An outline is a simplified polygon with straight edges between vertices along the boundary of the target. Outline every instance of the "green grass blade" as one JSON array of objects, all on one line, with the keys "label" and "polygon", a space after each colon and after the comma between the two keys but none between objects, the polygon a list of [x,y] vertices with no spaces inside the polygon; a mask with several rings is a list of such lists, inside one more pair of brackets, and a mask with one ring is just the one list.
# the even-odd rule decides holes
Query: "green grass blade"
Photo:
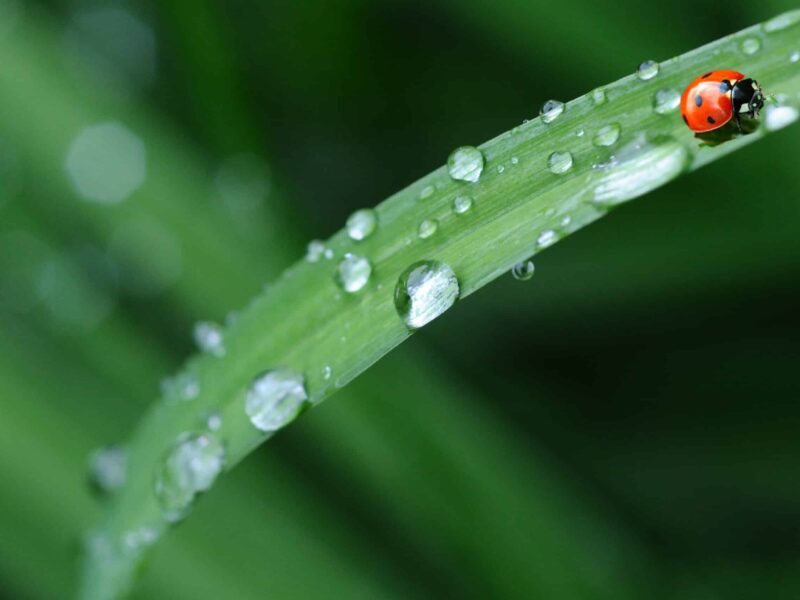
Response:
[{"label": "green grass blade", "polygon": [[[208,410],[218,410],[224,419],[218,435],[226,446],[226,468],[232,467],[266,438],[250,424],[243,409],[243,395],[253,377],[267,369],[283,366],[304,374],[311,403],[317,403],[347,383],[410,335],[395,311],[393,292],[398,276],[411,264],[422,259],[435,259],[450,265],[459,279],[462,299],[545,246],[536,239],[549,242],[564,237],[607,213],[612,204],[629,200],[765,136],[767,127],[715,147],[693,137],[675,111],[660,115],[653,110],[654,99],[660,90],[678,91],[698,74],[717,67],[736,68],[757,78],[784,105],[779,112],[766,113],[764,122],[777,127],[777,115],[796,116],[800,90],[800,66],[788,59],[797,46],[798,12],[765,26],[758,25],[661,64],[659,74],[647,81],[632,75],[605,87],[606,102],[596,106],[590,94],[568,103],[565,113],[549,125],[537,120],[480,146],[487,164],[478,184],[453,182],[443,167],[377,206],[379,229],[364,241],[354,242],[342,231],[327,243],[336,259],[297,263],[248,307],[225,333],[225,357],[197,356],[186,367],[198,378],[202,392],[193,403],[160,403],[154,406],[131,441],[131,469],[127,483],[102,524],[103,533],[116,545],[126,532],[146,525],[162,533],[167,527],[153,489],[154,472],[166,452],[182,432],[195,430]],[[128,588],[145,551],[97,554],[87,568],[83,598],[113,598]],[[337,262],[349,251],[369,258],[374,269],[366,288],[355,294],[346,294],[333,282]],[[572,167],[559,175],[548,170],[548,157],[555,152],[571,152]],[[618,124],[622,135],[609,147],[592,143],[603,126]],[[453,214],[454,197],[467,193],[474,199],[473,209],[464,214]],[[433,236],[420,241],[416,233],[423,219],[438,219],[439,227]],[[747,53],[741,45],[745,39],[758,39],[758,50]],[[332,378],[323,377],[323,368],[332,368]],[[603,164],[617,165],[606,169],[592,167]]]}]

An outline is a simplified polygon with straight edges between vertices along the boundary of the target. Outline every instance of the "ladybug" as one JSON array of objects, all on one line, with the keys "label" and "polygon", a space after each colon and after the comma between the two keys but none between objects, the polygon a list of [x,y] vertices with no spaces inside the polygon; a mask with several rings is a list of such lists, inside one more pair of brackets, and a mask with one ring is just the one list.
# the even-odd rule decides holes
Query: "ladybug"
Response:
[{"label": "ladybug", "polygon": [[706,132],[721,128],[733,118],[741,132],[740,114],[745,113],[752,118],[757,117],[764,104],[764,94],[758,82],[737,71],[729,70],[715,70],[703,74],[690,83],[683,93],[681,99],[681,113],[686,124],[695,132]]}]

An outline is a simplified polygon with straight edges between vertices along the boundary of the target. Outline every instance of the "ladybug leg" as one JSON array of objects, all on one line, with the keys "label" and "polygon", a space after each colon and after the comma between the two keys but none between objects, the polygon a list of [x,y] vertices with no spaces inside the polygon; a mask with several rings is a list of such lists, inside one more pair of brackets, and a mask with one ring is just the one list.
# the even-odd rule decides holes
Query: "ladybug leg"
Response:
[{"label": "ladybug leg", "polygon": [[739,133],[741,134],[742,130],[740,118],[740,114],[736,111],[734,114],[734,120],[736,124]]}]

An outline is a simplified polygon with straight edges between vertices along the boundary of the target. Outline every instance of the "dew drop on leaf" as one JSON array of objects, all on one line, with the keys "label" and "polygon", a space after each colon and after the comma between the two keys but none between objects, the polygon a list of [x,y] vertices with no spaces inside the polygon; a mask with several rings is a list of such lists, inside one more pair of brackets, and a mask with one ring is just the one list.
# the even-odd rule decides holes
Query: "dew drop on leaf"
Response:
[{"label": "dew drop on leaf", "polygon": [[525,281],[529,280],[534,276],[535,270],[535,266],[532,260],[526,260],[516,263],[513,267],[511,271],[513,278],[519,281]]},{"label": "dew drop on leaf", "polygon": [[301,374],[289,369],[275,369],[259,375],[251,384],[246,394],[245,401],[245,411],[253,426],[263,432],[273,432],[283,427],[292,421],[300,412],[308,398],[304,378]]},{"label": "dew drop on leaf", "polygon": [[556,100],[547,100],[542,107],[540,111],[540,116],[543,122],[548,124],[556,120],[565,110],[565,105],[563,102]]},{"label": "dew drop on leaf", "polygon": [[604,126],[599,129],[593,139],[593,145],[600,147],[606,147],[611,146],[616,143],[620,136],[621,128],[619,124],[615,123],[611,123]]},{"label": "dew drop on leaf", "polygon": [[434,219],[424,219],[420,224],[418,228],[418,235],[420,239],[425,239],[429,238],[435,234],[438,228],[438,221]]},{"label": "dew drop on leaf", "polygon": [[107,446],[94,451],[89,458],[89,472],[90,482],[97,491],[103,495],[111,494],[121,488],[125,484],[127,469],[127,453],[125,449],[119,446]]},{"label": "dew drop on leaf", "polygon": [[456,214],[463,214],[467,212],[471,209],[473,201],[471,197],[464,195],[462,195],[455,198],[453,202],[453,209]]},{"label": "dew drop on leaf", "polygon": [[556,151],[549,155],[547,163],[548,169],[555,174],[561,174],[565,173],[571,169],[573,165],[573,158],[571,153],[567,151]]},{"label": "dew drop on leaf", "polygon": [[680,104],[681,95],[677,90],[670,88],[666,88],[657,91],[653,100],[653,108],[656,113],[661,115],[668,114],[677,110]]},{"label": "dew drop on leaf", "polygon": [[656,61],[650,60],[641,63],[637,70],[637,75],[639,79],[644,80],[648,80],[654,78],[659,72],[659,65]]},{"label": "dew drop on leaf", "polygon": [[348,252],[339,264],[337,268],[336,281],[343,290],[349,293],[354,293],[362,289],[368,282],[370,278],[372,270],[370,262],[365,258]]},{"label": "dew drop on leaf", "polygon": [[442,314],[450,308],[458,298],[460,293],[460,288],[458,280],[454,272],[447,264],[433,260],[427,260],[412,264],[402,273],[395,287],[394,302],[398,314],[409,329],[419,329]]},{"label": "dew drop on leaf", "polygon": [[363,240],[371,235],[375,230],[377,226],[377,217],[374,209],[362,209],[354,212],[347,220],[346,227],[348,235],[352,240],[359,241]]},{"label": "dew drop on leaf", "polygon": [[454,180],[469,182],[473,183],[479,181],[481,175],[484,167],[484,158],[482,152],[477,148],[470,146],[462,146],[454,150],[450,155],[447,162],[449,176]]},{"label": "dew drop on leaf", "polygon": [[199,349],[203,352],[219,357],[223,356],[225,353],[223,329],[217,324],[207,321],[201,321],[195,324],[193,333],[195,341]]}]

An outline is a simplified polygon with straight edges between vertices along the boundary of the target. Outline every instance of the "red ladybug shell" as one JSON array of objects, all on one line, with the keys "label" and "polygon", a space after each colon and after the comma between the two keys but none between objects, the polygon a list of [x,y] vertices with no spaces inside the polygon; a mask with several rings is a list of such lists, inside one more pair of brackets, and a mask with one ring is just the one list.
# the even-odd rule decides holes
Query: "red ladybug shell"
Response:
[{"label": "red ladybug shell", "polygon": [[720,128],[730,121],[733,116],[733,107],[731,98],[733,87],[737,81],[744,79],[745,75],[739,72],[731,70],[716,70],[703,74],[692,81],[683,93],[681,100],[681,110],[684,121],[695,132],[706,132]]}]

